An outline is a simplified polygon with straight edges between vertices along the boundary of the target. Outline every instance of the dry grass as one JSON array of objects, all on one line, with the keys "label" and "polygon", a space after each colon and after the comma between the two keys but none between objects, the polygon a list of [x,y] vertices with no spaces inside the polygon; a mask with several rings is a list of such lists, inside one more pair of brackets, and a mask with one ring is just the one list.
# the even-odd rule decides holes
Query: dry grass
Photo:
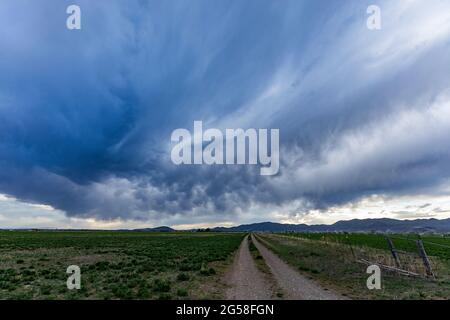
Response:
[{"label": "dry grass", "polygon": [[[259,238],[263,240],[268,247],[290,264],[306,275],[319,281],[326,287],[333,288],[354,299],[450,299],[450,278],[448,274],[449,266],[444,262],[433,258],[433,264],[439,272],[440,278],[436,281],[425,279],[407,277],[388,272],[382,271],[382,290],[368,290],[366,286],[367,277],[366,266],[356,262],[361,258],[380,263],[395,266],[395,262],[389,251],[363,247],[352,247],[334,242],[328,242],[295,238],[269,234],[260,234]],[[421,262],[414,257],[401,257],[406,268],[420,272],[424,272]]]}]

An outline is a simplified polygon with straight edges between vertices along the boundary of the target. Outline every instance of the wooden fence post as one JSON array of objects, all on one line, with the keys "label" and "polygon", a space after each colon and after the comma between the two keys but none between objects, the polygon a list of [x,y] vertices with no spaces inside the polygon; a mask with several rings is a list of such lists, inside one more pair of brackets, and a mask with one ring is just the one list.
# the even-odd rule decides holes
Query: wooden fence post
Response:
[{"label": "wooden fence post", "polygon": [[431,264],[426,253],[422,240],[418,240],[416,241],[419,254],[423,261],[426,271],[427,276],[435,277],[433,272],[432,269]]},{"label": "wooden fence post", "polygon": [[357,260],[357,257],[354,251],[347,232],[344,232],[345,236],[345,239],[347,243],[346,243],[349,247],[351,251],[351,253],[354,259]]},{"label": "wooden fence post", "polygon": [[386,239],[388,243],[390,250],[395,261],[397,267],[400,268],[401,268],[401,264],[399,256],[397,251],[396,250],[392,241],[389,237],[386,237]]}]

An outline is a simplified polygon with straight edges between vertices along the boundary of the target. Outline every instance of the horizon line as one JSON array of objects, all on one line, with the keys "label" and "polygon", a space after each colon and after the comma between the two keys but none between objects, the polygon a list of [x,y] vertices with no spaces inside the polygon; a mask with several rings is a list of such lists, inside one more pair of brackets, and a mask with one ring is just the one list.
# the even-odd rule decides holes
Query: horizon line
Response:
[{"label": "horizon line", "polygon": [[265,221],[249,223],[244,223],[227,227],[223,226],[206,227],[202,227],[186,229],[177,229],[172,226],[163,225],[152,227],[151,226],[131,229],[129,228],[107,229],[97,228],[70,228],[34,227],[20,227],[8,228],[0,227],[0,231],[9,230],[29,230],[70,231],[135,231],[148,229],[169,228],[175,231],[192,231],[197,230],[216,229],[220,228],[229,229],[238,227],[243,226],[251,225],[268,223],[286,225],[304,225],[309,227],[314,226],[332,226],[340,222],[361,221],[382,220],[405,221],[435,220],[442,221],[450,219],[450,217],[441,219],[435,218],[430,217],[430,218],[399,219],[389,218],[370,218],[360,219],[356,218],[347,220],[339,220],[333,223],[329,224],[325,224],[291,223],[286,223],[269,221]]}]

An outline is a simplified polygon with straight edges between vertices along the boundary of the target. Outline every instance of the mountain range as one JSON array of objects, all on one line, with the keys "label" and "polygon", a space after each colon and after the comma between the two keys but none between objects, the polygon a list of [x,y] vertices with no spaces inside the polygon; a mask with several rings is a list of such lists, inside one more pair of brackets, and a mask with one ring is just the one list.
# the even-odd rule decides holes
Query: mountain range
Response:
[{"label": "mountain range", "polygon": [[290,231],[297,232],[396,232],[400,233],[417,232],[427,232],[446,233],[450,232],[450,219],[439,220],[435,219],[399,220],[384,218],[379,219],[355,219],[347,221],[339,221],[333,224],[329,225],[284,224],[280,223],[266,222],[249,224],[230,227],[220,227],[212,228],[211,231],[234,232],[286,232]]},{"label": "mountain range", "polygon": [[[298,224],[286,224],[271,222],[265,222],[241,225],[230,227],[218,227],[203,229],[179,230],[166,226],[162,226],[153,228],[127,229],[121,229],[116,231],[162,232],[174,232],[178,231],[195,232],[203,231],[224,232],[370,232],[415,233],[450,233],[450,218],[441,220],[434,219],[398,220],[394,219],[383,218],[379,219],[356,219],[345,221],[339,221],[331,225],[321,224],[316,225]],[[95,231],[93,230],[71,229],[64,229],[64,231]],[[49,231],[58,231],[63,229],[39,229]],[[18,230],[32,230],[30,229],[15,229]]]}]

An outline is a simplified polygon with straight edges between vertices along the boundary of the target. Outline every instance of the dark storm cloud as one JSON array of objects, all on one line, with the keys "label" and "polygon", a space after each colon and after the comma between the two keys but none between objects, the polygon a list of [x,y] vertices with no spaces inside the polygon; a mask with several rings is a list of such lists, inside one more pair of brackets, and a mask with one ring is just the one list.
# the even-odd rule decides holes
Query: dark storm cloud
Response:
[{"label": "dark storm cloud", "polygon": [[[252,205],[282,205],[302,198],[303,210],[348,202],[370,194],[410,194],[436,191],[449,178],[450,118],[448,102],[450,83],[447,67],[450,63],[448,5],[438,2],[394,4],[382,1],[383,29],[377,32],[368,31],[365,25],[367,3],[359,1],[252,1],[239,2],[221,1],[79,1],[82,11],[82,31],[69,31],[65,27],[67,1],[2,1],[0,7],[0,192],[25,201],[50,205],[71,215],[85,217],[146,219],[149,215],[223,213],[243,212]],[[192,129],[193,120],[203,120],[210,127],[281,128],[281,174],[274,178],[260,177],[258,167],[175,167],[170,160],[170,133],[177,128]]]}]

